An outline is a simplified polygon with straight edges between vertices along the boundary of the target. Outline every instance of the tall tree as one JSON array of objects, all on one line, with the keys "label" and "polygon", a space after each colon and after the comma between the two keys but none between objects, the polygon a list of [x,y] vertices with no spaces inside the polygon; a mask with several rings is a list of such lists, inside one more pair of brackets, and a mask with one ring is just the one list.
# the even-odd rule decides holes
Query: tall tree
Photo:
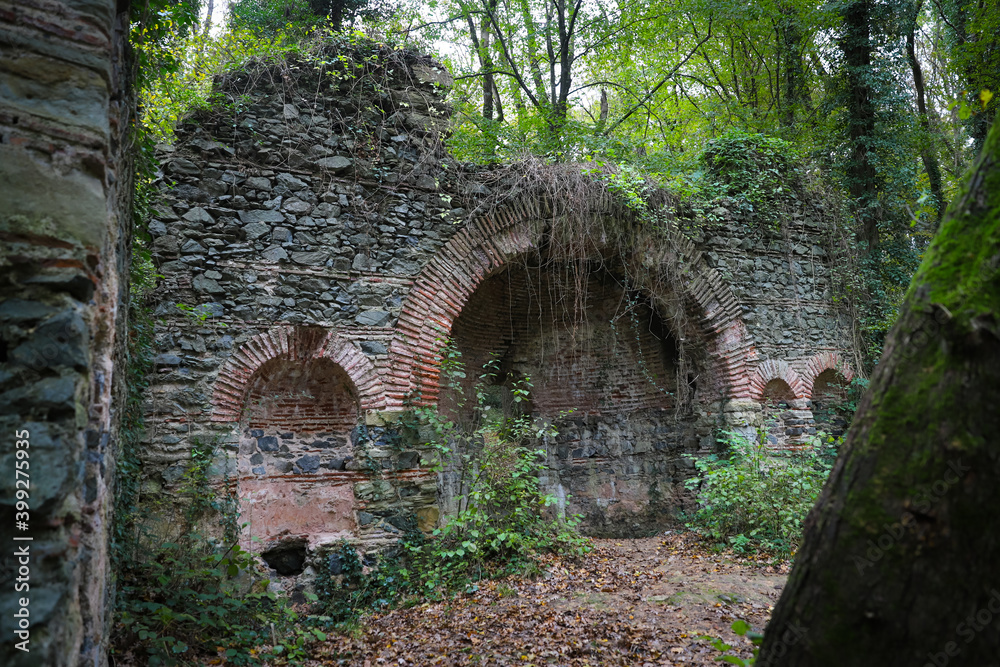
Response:
[{"label": "tall tree", "polygon": [[946,204],[943,193],[941,171],[934,145],[926,103],[925,83],[921,64],[916,52],[916,36],[919,18],[923,8],[923,0],[913,0],[908,9],[908,28],[906,34],[906,50],[912,74],[918,118],[922,132],[920,139],[920,147],[921,157],[927,176],[936,207],[936,222],[940,223]]},{"label": "tall tree", "polygon": [[876,118],[873,63],[872,58],[874,49],[871,36],[872,0],[846,0],[841,6],[844,25],[839,44],[844,56],[844,72],[847,91],[846,112],[850,157],[846,167],[848,189],[855,202],[856,213],[861,221],[860,239],[866,243],[870,252],[878,245],[878,192],[882,189],[879,175],[875,166],[876,159],[873,149],[876,139]]},{"label": "tall tree", "polygon": [[831,666],[993,665],[1000,654],[1000,571],[1000,512],[1000,409],[1000,260],[1000,125],[995,124],[962,192],[955,198],[912,283],[898,321],[886,343],[884,353],[820,499],[807,520],[803,546],[765,634],[759,664],[794,667]]},{"label": "tall tree", "polygon": [[[950,38],[948,46],[953,65],[960,73],[965,82],[967,100],[973,110],[966,119],[969,133],[973,140],[976,151],[980,149],[985,139],[990,115],[974,111],[980,100],[980,93],[985,89],[995,91],[1000,87],[1000,11],[995,0],[933,0],[939,18],[947,28]],[[997,103],[995,98],[988,109],[995,111]]]}]

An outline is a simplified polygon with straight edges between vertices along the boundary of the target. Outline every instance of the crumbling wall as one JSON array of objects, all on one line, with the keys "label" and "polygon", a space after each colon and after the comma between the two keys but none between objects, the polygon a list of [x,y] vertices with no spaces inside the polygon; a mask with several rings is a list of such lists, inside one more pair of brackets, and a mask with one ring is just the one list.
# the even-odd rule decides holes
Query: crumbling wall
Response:
[{"label": "crumbling wall", "polygon": [[130,107],[123,56],[129,17],[113,2],[102,0],[88,3],[24,1],[0,5],[0,283],[0,420],[4,435],[0,451],[0,531],[4,536],[0,622],[0,663],[7,665],[104,665],[112,590],[108,550],[117,432],[116,409],[127,303],[132,166],[126,150]]},{"label": "crumbling wall", "polygon": [[[718,429],[756,430],[765,419],[765,386],[777,377],[788,384],[788,416],[774,440],[784,447],[814,428],[809,406],[813,379],[829,367],[849,375],[847,324],[831,299],[826,235],[831,219],[807,197],[777,225],[751,220],[720,206],[707,221],[667,210],[662,228],[631,230],[612,245],[596,233],[580,256],[559,256],[552,247],[553,228],[574,220],[546,196],[510,198],[498,205],[496,175],[464,171],[444,150],[441,133],[448,125],[448,72],[419,54],[384,50],[367,59],[360,77],[328,53],[312,61],[254,65],[217,83],[228,103],[195,115],[179,128],[175,145],[160,147],[164,167],[160,213],[151,225],[156,263],[164,276],[157,292],[157,368],[147,407],[146,491],[166,494],[185,469],[193,441],[218,446],[217,479],[234,484],[267,549],[315,548],[345,536],[367,547],[390,543],[412,519],[428,530],[453,501],[454,480],[430,467],[433,458],[422,445],[431,437],[398,421],[414,405],[449,404],[438,353],[445,337],[453,338],[473,378],[482,362],[497,354],[503,383],[529,376],[535,386],[530,408],[534,415],[557,420],[558,436],[546,442],[550,472],[543,485],[586,516],[586,528],[595,532],[630,534],[656,529],[677,509],[692,453],[713,449]],[[610,227],[629,228],[628,212],[612,201],[593,204]]]}]

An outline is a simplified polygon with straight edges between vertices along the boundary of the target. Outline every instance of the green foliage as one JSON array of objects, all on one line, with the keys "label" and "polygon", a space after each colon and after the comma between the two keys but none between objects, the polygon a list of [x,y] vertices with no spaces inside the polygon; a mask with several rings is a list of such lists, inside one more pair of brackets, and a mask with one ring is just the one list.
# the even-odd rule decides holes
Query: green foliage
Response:
[{"label": "green foliage", "polygon": [[[119,587],[115,643],[118,650],[128,648],[144,655],[150,665],[173,665],[189,654],[214,654],[219,646],[235,664],[248,664],[248,650],[260,640],[255,630],[257,615],[273,604],[273,597],[265,593],[267,581],[259,582],[255,590],[242,590],[242,584],[252,582],[252,556],[237,546],[235,516],[229,503],[216,497],[209,478],[209,471],[214,455],[214,448],[198,445],[193,449],[191,462],[179,483],[177,499],[181,507],[178,538],[160,541],[149,524],[149,508],[132,513],[134,536],[119,564]],[[203,533],[201,522],[210,511],[223,516],[223,540],[214,540]]]},{"label": "green foliage", "polygon": [[637,214],[640,218],[648,221],[652,219],[647,201],[652,187],[645,173],[640,169],[626,163],[618,164],[616,170],[610,170],[606,168],[585,168],[583,173],[604,183],[608,190],[617,196],[626,207]]},{"label": "green foliage", "polygon": [[813,445],[800,452],[778,454],[767,452],[761,433],[752,441],[741,434],[729,432],[720,441],[729,449],[725,456],[712,455],[694,459],[699,475],[684,482],[687,488],[697,492],[698,506],[687,525],[708,538],[739,553],[758,552],[787,557],[795,552],[801,538],[802,523],[814,503],[831,469],[838,443],[831,438],[819,436]]},{"label": "green foliage", "polygon": [[309,0],[238,0],[229,7],[229,25],[234,32],[246,32],[259,39],[273,39],[281,35],[305,36],[324,22],[324,17],[313,12]]},{"label": "green foliage", "polygon": [[134,78],[140,90],[162,74],[175,71],[182,66],[182,59],[168,45],[178,40],[185,40],[193,34],[198,24],[199,0],[134,0],[131,4],[131,17],[132,21],[129,40],[133,50]]},{"label": "green foliage", "polygon": [[[537,478],[545,469],[545,452],[527,444],[556,434],[552,426],[523,415],[506,414],[491,395],[499,374],[496,360],[487,364],[475,387],[472,423],[434,407],[417,408],[411,428],[430,427],[438,437],[429,445],[440,459],[439,471],[447,470],[463,480],[459,511],[428,537],[411,522],[398,544],[366,569],[353,546],[343,541],[320,564],[317,588],[324,616],[337,625],[348,623],[362,610],[389,607],[407,599],[433,597],[457,590],[476,591],[478,581],[490,577],[539,571],[535,558],[538,553],[586,553],[590,542],[575,532],[581,517],[560,515],[555,497],[541,492]],[[458,351],[451,342],[442,348],[443,378],[457,396],[457,410],[465,409],[464,390],[466,372]],[[530,379],[511,380],[506,389],[514,406],[526,403],[530,397]]]},{"label": "green foliage", "polygon": [[[530,399],[531,378],[501,377],[498,359],[488,361],[474,386],[476,400],[468,417],[461,414],[465,407],[465,368],[457,348],[450,342],[442,348],[442,373],[457,400],[457,411],[423,408],[417,410],[418,418],[433,428],[438,437],[430,445],[439,453],[442,469],[451,467],[463,482],[458,515],[449,518],[443,527],[435,530],[429,547],[418,546],[410,550],[416,561],[423,564],[424,587],[431,591],[441,585],[453,586],[497,565],[509,566],[524,564],[538,551],[577,552],[587,549],[587,543],[574,532],[581,517],[561,515],[556,509],[556,497],[541,492],[537,478],[545,469],[545,451],[528,445],[558,434],[552,425],[520,412]],[[497,400],[497,389],[509,396],[509,407]]]},{"label": "green foliage", "polygon": [[[180,303],[176,303],[175,306],[177,308],[194,323],[199,324],[203,324],[212,317],[212,310],[205,304],[200,304],[196,306]],[[215,326],[224,328],[228,325],[223,322],[216,322]]]},{"label": "green foliage", "polygon": [[161,68],[154,76],[148,77],[140,90],[141,126],[158,142],[170,142],[176,124],[193,110],[211,107],[218,100],[213,97],[213,83],[215,76],[244,65],[252,59],[268,60],[304,50],[304,35],[292,25],[265,36],[258,36],[248,29],[232,28],[215,37],[201,33],[169,40],[157,45],[161,60],[175,63],[170,67]]},{"label": "green foliage", "polygon": [[[305,657],[309,643],[325,639],[323,632],[309,626],[314,620],[300,617],[287,601],[268,590],[269,581],[258,571],[255,556],[239,547],[238,509],[233,495],[219,496],[210,473],[217,454],[216,448],[196,442],[189,465],[178,484],[174,499],[177,506],[165,510],[174,517],[167,527],[158,521],[153,507],[134,508],[131,517],[132,540],[122,546],[117,566],[119,586],[116,604],[116,621],[112,638],[114,655],[129,655],[151,666],[188,664],[213,656],[233,665],[295,664]],[[217,521],[218,530],[206,531],[213,519]]]},{"label": "green foliage", "polygon": [[798,167],[801,157],[790,142],[774,137],[733,129],[708,142],[701,154],[701,159],[707,170],[703,177],[702,196],[709,200],[719,197],[727,197],[736,205],[737,209],[761,219],[774,219],[781,203],[787,199],[796,197],[793,189],[799,178]]},{"label": "green foliage", "polygon": [[408,558],[409,550],[424,543],[424,535],[411,524],[405,531],[398,545],[375,558],[370,567],[366,567],[355,548],[344,539],[336,547],[324,554],[317,568],[316,589],[324,625],[344,631],[349,630],[359,614],[366,611],[389,608],[412,596],[421,594],[418,575],[413,569],[412,559]]},{"label": "green foliage", "polygon": [[759,657],[759,648],[763,640],[763,634],[752,631],[750,625],[742,620],[737,620],[732,624],[731,629],[737,636],[750,638],[755,647],[751,658],[744,659],[729,653],[734,647],[717,638],[705,635],[700,638],[710,642],[713,647],[723,655],[717,657],[716,661],[737,665],[741,667],[750,667],[754,665]]}]

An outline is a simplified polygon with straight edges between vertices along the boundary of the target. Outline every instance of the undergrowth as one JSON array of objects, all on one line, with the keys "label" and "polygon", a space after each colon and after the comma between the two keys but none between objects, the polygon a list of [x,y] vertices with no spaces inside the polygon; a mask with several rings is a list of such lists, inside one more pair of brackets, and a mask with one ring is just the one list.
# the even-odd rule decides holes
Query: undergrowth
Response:
[{"label": "undergrowth", "polygon": [[763,432],[751,439],[737,432],[725,432],[720,440],[727,449],[725,454],[694,458],[698,475],[687,480],[685,486],[696,493],[698,507],[687,519],[687,526],[713,542],[720,548],[730,548],[738,554],[758,554],[786,558],[794,554],[800,544],[803,521],[814,504],[832,468],[839,440],[820,434],[812,445],[794,452],[772,452],[767,450]]},{"label": "undergrowth", "polygon": [[[481,580],[517,574],[527,577],[540,572],[536,557],[540,553],[585,554],[591,543],[576,532],[581,516],[564,514],[553,495],[542,492],[538,478],[545,468],[545,452],[527,445],[557,434],[551,425],[518,413],[517,407],[530,398],[530,378],[501,378],[496,359],[487,364],[474,386],[475,399],[466,405],[466,371],[457,348],[449,343],[442,348],[442,374],[454,400],[452,408],[422,407],[414,411],[412,427],[429,427],[436,438],[427,444],[438,457],[438,472],[458,476],[461,488],[457,512],[429,535],[417,530],[415,522],[407,526],[397,545],[381,555],[367,568],[354,547],[345,541],[326,554],[320,563],[317,587],[323,616],[332,624],[348,625],[363,611],[438,598],[457,592],[475,592]],[[507,396],[507,410],[497,396],[499,387]]]},{"label": "undergrowth", "polygon": [[[131,540],[119,545],[117,616],[112,633],[112,656],[158,667],[199,662],[209,658],[235,665],[293,664],[306,655],[307,645],[326,636],[292,608],[287,599],[269,590],[269,583],[252,554],[238,546],[238,513],[233,496],[217,493],[209,473],[215,454],[215,447],[199,443],[192,449],[192,459],[179,484],[171,521],[158,521],[148,507],[133,521]],[[218,519],[218,529],[210,532],[211,518]]]}]

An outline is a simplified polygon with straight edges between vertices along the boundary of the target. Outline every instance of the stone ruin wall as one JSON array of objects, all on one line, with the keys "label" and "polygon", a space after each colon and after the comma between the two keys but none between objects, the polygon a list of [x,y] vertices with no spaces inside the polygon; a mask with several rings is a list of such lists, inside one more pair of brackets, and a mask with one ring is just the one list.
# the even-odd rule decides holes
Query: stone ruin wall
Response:
[{"label": "stone ruin wall", "polygon": [[[427,434],[399,420],[408,408],[442,398],[437,352],[443,335],[451,335],[471,368],[497,353],[506,375],[533,378],[533,413],[555,419],[567,407],[577,411],[558,421],[559,435],[546,443],[550,473],[542,483],[584,516],[587,530],[608,534],[638,534],[666,523],[683,500],[682,481],[691,475],[690,454],[714,449],[717,429],[751,430],[766,422],[775,447],[794,445],[816,430],[811,401],[816,383],[834,397],[851,376],[849,322],[833,303],[827,242],[833,219],[803,192],[776,233],[721,206],[706,219],[675,218],[661,247],[634,247],[612,261],[595,250],[595,269],[569,291],[568,266],[544,261],[552,215],[544,202],[515,200],[485,214],[469,213],[491,193],[486,177],[466,176],[441,144],[450,111],[443,98],[451,79],[439,64],[397,51],[380,86],[328,74],[310,63],[252,67],[217,84],[229,103],[195,115],[178,129],[176,144],[162,147],[161,213],[150,225],[156,262],[163,277],[155,294],[156,368],[147,403],[146,493],[167,495],[182,476],[195,442],[220,447],[213,474],[239,494],[243,519],[270,550],[294,543],[314,549],[344,537],[369,549],[392,543],[410,519],[428,531],[453,507],[457,480],[447,471],[436,473]],[[642,268],[645,284],[624,284],[613,263]],[[585,298],[587,317],[581,320],[564,303]],[[634,302],[633,315],[620,318],[622,302]]]},{"label": "stone ruin wall", "polygon": [[[126,2],[0,1],[0,313],[0,529],[4,544],[0,570],[0,665],[107,665],[106,647],[114,586],[110,573],[109,542],[122,381],[119,373],[124,357],[133,180],[127,133],[132,111],[124,53],[129,24]],[[29,474],[27,490],[16,482],[15,464]],[[27,609],[28,637],[14,633],[23,630],[18,615]],[[28,547],[27,563],[14,553]],[[29,526],[25,532],[15,527],[23,518]],[[16,647],[27,638],[27,653]]]}]

